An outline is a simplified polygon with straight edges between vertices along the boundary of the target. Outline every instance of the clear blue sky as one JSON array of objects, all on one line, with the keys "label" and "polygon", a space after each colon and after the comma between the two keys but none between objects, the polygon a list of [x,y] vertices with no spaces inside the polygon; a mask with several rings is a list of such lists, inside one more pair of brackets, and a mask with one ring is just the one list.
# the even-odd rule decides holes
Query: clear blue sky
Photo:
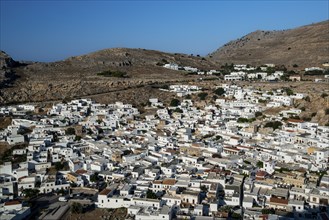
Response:
[{"label": "clear blue sky", "polygon": [[116,47],[143,48],[182,53],[206,55],[229,41],[240,37],[255,30],[278,30],[292,28],[321,21],[328,20],[328,0],[318,1],[314,0],[306,1],[286,1],[282,0],[270,1],[182,1],[89,1],[85,0],[77,1],[50,1],[30,1],[0,0],[1,4],[0,43],[0,49],[5,51],[16,60],[53,61],[64,59],[70,56],[80,55],[101,49]]}]

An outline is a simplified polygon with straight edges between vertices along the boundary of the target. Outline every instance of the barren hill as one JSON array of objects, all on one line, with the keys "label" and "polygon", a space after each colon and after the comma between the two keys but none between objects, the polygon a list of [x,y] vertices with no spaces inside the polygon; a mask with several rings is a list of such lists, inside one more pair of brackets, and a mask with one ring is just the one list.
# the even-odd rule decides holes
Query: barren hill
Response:
[{"label": "barren hill", "polygon": [[[152,84],[187,80],[194,77],[188,75],[183,71],[176,71],[167,69],[160,66],[166,63],[175,63],[185,66],[192,66],[204,70],[215,69],[216,67],[213,62],[204,58],[175,53],[174,54],[151,50],[139,49],[116,48],[112,49],[107,49],[80,56],[72,57],[62,61],[46,63],[34,63],[23,66],[13,66],[7,65],[8,61],[14,62],[6,53],[0,54],[1,60],[6,60],[4,69],[9,73],[16,74],[14,80],[6,81],[0,85],[0,103],[27,102],[58,100],[69,98],[99,94]],[[124,78],[116,77],[107,77],[96,74],[104,71],[118,71],[126,73]]]},{"label": "barren hill", "polygon": [[263,31],[259,30],[251,33],[239,39],[230,42],[221,47],[208,56],[213,60],[219,62],[222,64],[227,63],[251,64],[258,65],[267,63],[282,64],[288,67],[296,64],[301,67],[314,66],[320,66],[325,62],[329,62],[329,21],[322,22],[287,30],[279,31]]}]

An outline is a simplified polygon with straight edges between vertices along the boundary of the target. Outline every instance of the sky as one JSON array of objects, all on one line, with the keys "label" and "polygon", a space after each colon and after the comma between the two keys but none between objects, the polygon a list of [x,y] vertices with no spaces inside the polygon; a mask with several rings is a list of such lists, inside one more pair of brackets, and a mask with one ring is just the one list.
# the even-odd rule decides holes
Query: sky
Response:
[{"label": "sky", "polygon": [[322,21],[329,19],[329,0],[304,0],[298,1],[278,0],[238,1],[234,0],[226,1],[187,1],[183,0],[177,1],[170,0],[164,1],[124,1],[114,0],[102,1],[74,0],[70,1],[66,0],[43,0],[32,1],[0,0],[0,48],[16,60],[35,61],[57,61],[73,56],[85,54],[102,49],[120,47],[153,49],[167,52],[206,55],[228,42],[241,37],[256,30],[284,30]]}]

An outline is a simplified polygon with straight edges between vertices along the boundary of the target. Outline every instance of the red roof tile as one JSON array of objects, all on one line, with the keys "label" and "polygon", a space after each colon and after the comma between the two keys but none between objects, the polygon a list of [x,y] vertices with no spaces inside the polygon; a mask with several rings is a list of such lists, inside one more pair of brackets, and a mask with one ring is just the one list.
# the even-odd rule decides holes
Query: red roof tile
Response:
[{"label": "red roof tile", "polygon": [[88,171],[81,169],[78,170],[74,173],[81,174],[88,173],[86,172]]},{"label": "red roof tile", "polygon": [[273,197],[270,198],[270,203],[275,203],[283,205],[288,205],[288,200],[284,199],[277,198]]},{"label": "red roof tile", "polygon": [[301,123],[305,121],[298,119],[289,119],[286,121],[294,123]]},{"label": "red roof tile", "polygon": [[111,191],[111,189],[106,189],[106,188],[100,192],[99,195],[108,195]]},{"label": "red roof tile", "polygon": [[15,200],[11,201],[9,201],[5,202],[5,206],[10,205],[14,205],[21,204],[19,201]]}]

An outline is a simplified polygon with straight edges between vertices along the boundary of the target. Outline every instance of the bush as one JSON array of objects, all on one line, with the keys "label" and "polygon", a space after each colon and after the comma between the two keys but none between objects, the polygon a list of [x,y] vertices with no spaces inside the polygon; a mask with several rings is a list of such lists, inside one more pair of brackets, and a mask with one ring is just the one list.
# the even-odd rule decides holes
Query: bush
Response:
[{"label": "bush", "polygon": [[153,199],[157,199],[157,197],[155,193],[153,191],[149,190],[148,190],[146,194],[146,198]]},{"label": "bush", "polygon": [[64,163],[58,162],[55,163],[55,168],[57,171],[65,169],[64,168]]},{"label": "bush", "polygon": [[98,173],[96,171],[94,174],[90,176],[90,181],[93,182],[97,182],[99,179]]},{"label": "bush", "polygon": [[282,123],[279,121],[274,121],[270,122],[267,122],[264,127],[270,127],[274,129],[272,130],[275,130],[282,126]]},{"label": "bush", "polygon": [[125,72],[119,71],[115,71],[107,70],[109,71],[104,71],[96,74],[98,75],[108,77],[114,77],[123,78],[127,78],[127,73]]},{"label": "bush", "polygon": [[233,212],[231,217],[234,219],[242,219],[242,216],[240,214]]},{"label": "bush", "polygon": [[212,154],[212,158],[221,158],[221,155],[217,153],[213,153],[215,154]]},{"label": "bush", "polygon": [[324,93],[322,93],[321,96],[321,98],[324,98],[328,96],[328,94]]},{"label": "bush", "polygon": [[201,100],[205,100],[208,95],[208,93],[202,92],[198,94],[198,96],[200,99]]},{"label": "bush", "polygon": [[23,192],[25,196],[25,197],[30,198],[36,197],[39,193],[40,191],[37,189],[24,189]]},{"label": "bush", "polygon": [[169,85],[166,84],[160,87],[163,89],[169,90]]},{"label": "bush", "polygon": [[221,96],[224,94],[225,94],[225,90],[224,89],[220,87],[221,88],[217,88],[214,92],[216,95]]},{"label": "bush", "polygon": [[259,168],[263,168],[263,162],[262,161],[258,161],[256,164],[257,167]]},{"label": "bush", "polygon": [[169,63],[166,59],[162,59],[162,62],[166,64],[170,64]]},{"label": "bush", "polygon": [[74,213],[78,213],[76,214],[83,213],[83,207],[80,203],[74,202],[73,202],[71,206],[71,212]]},{"label": "bush", "polygon": [[325,109],[325,114],[328,115],[329,115],[329,108]]},{"label": "bush", "polygon": [[259,117],[263,115],[262,112],[255,112],[255,117]]},{"label": "bush", "polygon": [[308,96],[307,95],[304,99],[305,101],[310,102],[310,97]]},{"label": "bush", "polygon": [[310,71],[305,72],[304,76],[305,75],[324,75],[325,73],[325,71],[319,70],[314,70]]},{"label": "bush", "polygon": [[246,118],[238,118],[237,122],[240,123],[250,123],[256,120],[255,119],[255,118],[248,119]]},{"label": "bush", "polygon": [[285,91],[288,96],[290,96],[294,94],[293,90],[289,89],[291,88],[286,88]]},{"label": "bush", "polygon": [[173,111],[179,113],[183,113],[183,110],[179,108],[177,108]]},{"label": "bush", "polygon": [[275,210],[272,208],[270,209],[262,209],[261,213],[262,211],[262,214],[275,214]]},{"label": "bush", "polygon": [[177,99],[172,99],[170,103],[171,104],[169,105],[174,107],[180,105],[180,101]]},{"label": "bush", "polygon": [[75,129],[72,127],[68,128],[67,128],[65,132],[66,135],[75,135]]}]

